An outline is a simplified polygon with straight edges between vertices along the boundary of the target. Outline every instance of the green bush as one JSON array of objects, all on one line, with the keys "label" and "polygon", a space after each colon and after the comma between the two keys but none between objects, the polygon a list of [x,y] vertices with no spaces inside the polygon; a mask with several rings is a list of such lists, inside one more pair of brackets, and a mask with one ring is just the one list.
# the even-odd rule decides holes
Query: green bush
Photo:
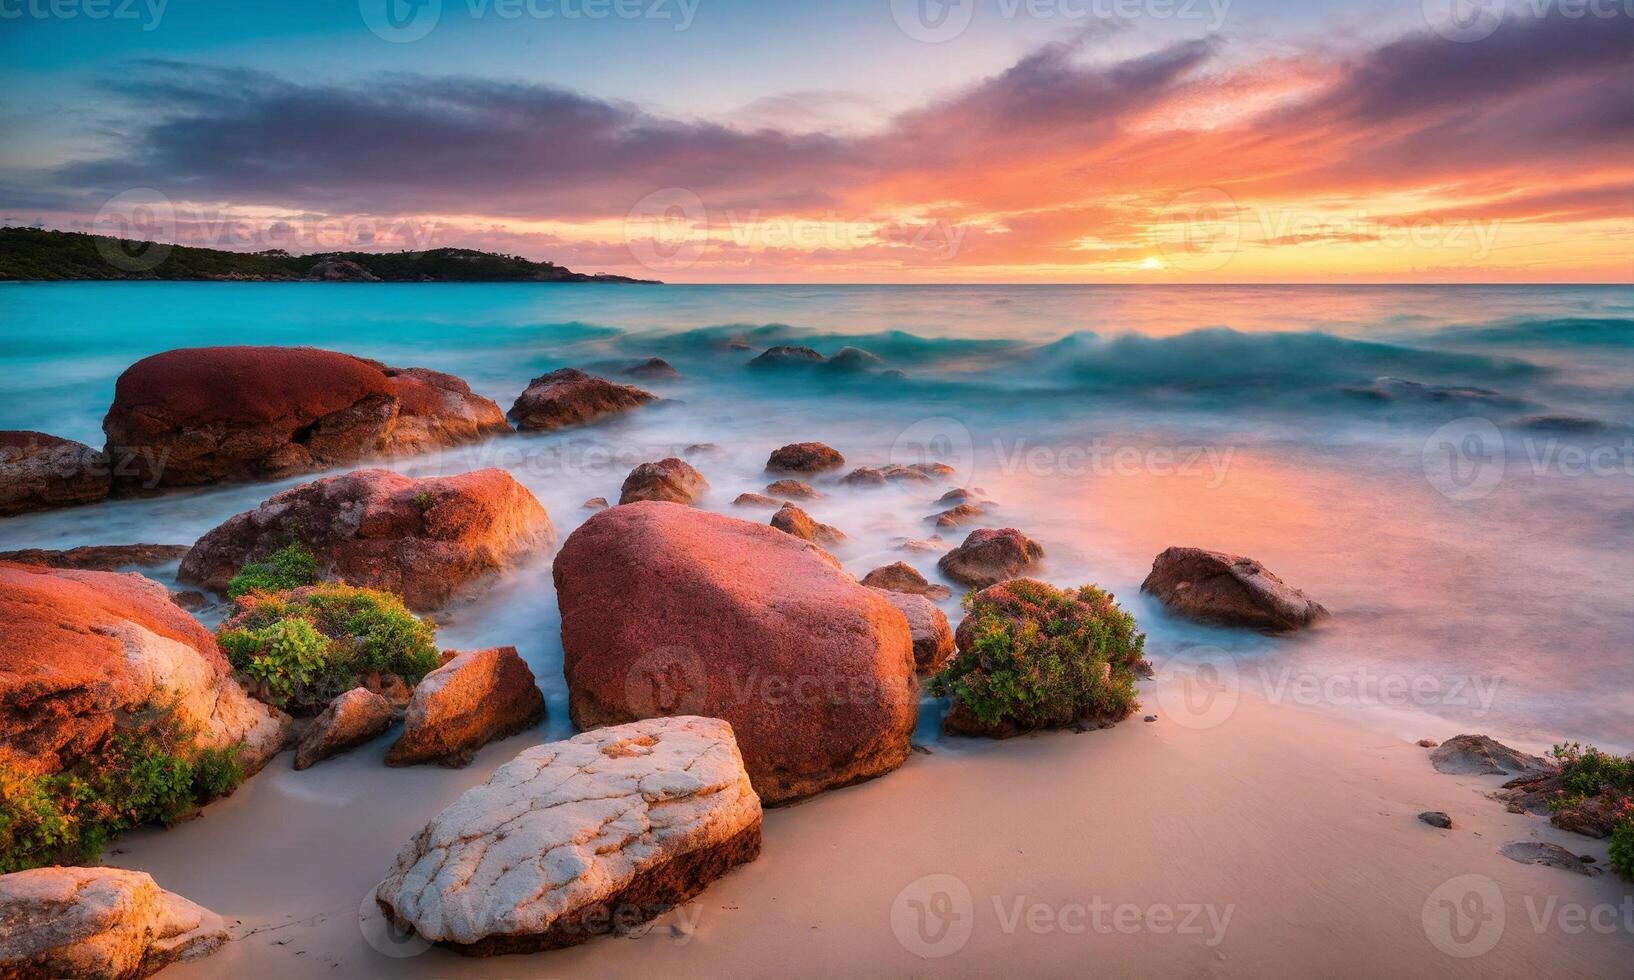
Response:
[{"label": "green bush", "polygon": [[1032,580],[1019,580],[966,597],[967,620],[959,629],[969,637],[958,655],[930,683],[933,694],[951,697],[986,728],[1026,730],[1069,725],[1082,718],[1121,720],[1139,706],[1135,696],[1136,670],[1142,659],[1145,639],[1132,616],[1120,609],[1108,594],[1090,585],[1067,591]]},{"label": "green bush", "polygon": [[281,707],[302,710],[321,706],[334,696],[355,685],[358,676],[369,673],[397,674],[414,683],[438,665],[439,655],[435,640],[435,624],[410,613],[399,598],[386,592],[328,583],[281,594],[251,593],[239,599],[237,610],[218,632],[218,640],[234,668],[257,684],[261,695]]},{"label": "green bush", "polygon": [[253,592],[281,592],[317,583],[319,577],[316,556],[299,544],[291,544],[265,558],[245,565],[228,584],[228,596],[235,600]]},{"label": "green bush", "polygon": [[1613,869],[1626,880],[1634,882],[1634,799],[1624,802],[1622,814],[1614,828],[1610,844],[1610,863]]},{"label": "green bush", "polygon": [[0,761],[0,875],[48,864],[58,855],[78,856],[78,834],[74,819],[65,809],[66,802],[48,779],[36,776],[7,761]]}]

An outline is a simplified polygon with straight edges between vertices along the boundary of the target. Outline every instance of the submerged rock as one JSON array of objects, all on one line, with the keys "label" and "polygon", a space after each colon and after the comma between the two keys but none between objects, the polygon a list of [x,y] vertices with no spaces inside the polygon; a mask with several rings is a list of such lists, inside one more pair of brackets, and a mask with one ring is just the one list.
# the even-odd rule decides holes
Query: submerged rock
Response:
[{"label": "submerged rock", "polygon": [[734,506],[747,507],[756,507],[776,509],[784,505],[784,501],[760,493],[746,492],[734,499]]},{"label": "submerged rock", "polygon": [[798,480],[788,479],[782,479],[769,484],[766,488],[768,494],[788,500],[811,499],[819,499],[825,495],[808,484]]},{"label": "submerged rock", "polygon": [[832,545],[845,540],[847,536],[836,528],[816,521],[800,508],[791,503],[785,503],[771,519],[770,526],[804,540],[824,545]]},{"label": "submerged rock", "polygon": [[576,945],[618,927],[632,928],[697,895],[713,880],[758,856],[761,844],[762,808],[748,777],[730,725],[713,718],[677,717],[647,720],[590,731],[573,738],[527,749],[434,817],[398,855],[390,874],[376,889],[376,900],[394,921],[430,941],[452,945],[470,956],[533,952]]},{"label": "submerged rock", "polygon": [[187,545],[131,544],[133,545],[83,546],[60,551],[35,549],[0,553],[0,562],[68,569],[95,571],[113,571],[123,567],[160,565],[181,559],[191,547]]},{"label": "submerged rock", "polygon": [[963,503],[927,518],[927,520],[942,528],[954,528],[977,522],[986,515],[987,509],[986,505],[975,503]]},{"label": "submerged rock", "polygon": [[825,361],[824,357],[812,348],[801,346],[776,346],[765,351],[750,361],[748,367],[755,369],[803,367],[821,364]]},{"label": "submerged rock", "polygon": [[1326,609],[1299,590],[1288,585],[1255,560],[1201,549],[1174,547],[1159,555],[1141,588],[1157,597],[1170,611],[1185,618],[1209,624],[1247,627],[1269,632],[1288,632],[1307,627],[1329,616]]},{"label": "submerged rock", "polygon": [[644,463],[633,469],[622,486],[620,505],[643,500],[662,501],[692,505],[709,489],[709,484],[699,471],[683,460],[671,457],[657,462]]},{"label": "submerged rock", "polygon": [[1484,735],[1459,735],[1443,743],[1430,753],[1431,763],[1437,771],[1447,774],[1470,775],[1503,774],[1530,774],[1553,773],[1559,768],[1548,760],[1520,752]]},{"label": "submerged rock", "polygon": [[506,415],[520,431],[552,431],[590,423],[604,417],[632,410],[656,400],[656,396],[637,387],[615,383],[576,369],[561,369],[533,379]]},{"label": "submerged rock", "polygon": [[757,791],[767,802],[787,801],[889,772],[905,761],[918,708],[912,642],[906,619],[881,594],[857,584],[821,548],[770,527],[670,504],[641,502],[594,515],[569,537],[555,563],[554,574],[561,611],[564,667],[573,722],[582,729],[675,713],[722,717],[732,724]]},{"label": "submerged rock", "polygon": [[871,352],[852,346],[844,346],[825,362],[825,366],[833,370],[851,372],[866,371],[883,366],[884,360]]},{"label": "submerged rock", "polygon": [[952,580],[968,586],[982,588],[1021,576],[1036,566],[1044,556],[1043,548],[1015,528],[981,529],[972,532],[962,544],[942,556],[938,563],[939,569]]},{"label": "submerged rock", "polygon": [[103,452],[79,443],[38,432],[9,430],[0,432],[0,517],[35,511],[92,503],[106,498],[112,490],[111,469]]},{"label": "submerged rock", "polygon": [[237,683],[213,635],[173,601],[163,586],[139,575],[0,565],[0,622],[5,623],[5,642],[0,644],[0,744],[41,772],[55,772],[101,750],[120,720],[148,705],[173,701],[178,720],[196,729],[199,747],[242,746],[239,759],[247,773],[257,771],[284,746],[292,722],[288,716],[249,697]]},{"label": "submerged rock", "polygon": [[626,369],[622,373],[627,376],[645,380],[675,380],[680,378],[680,374],[675,367],[666,360],[660,357],[651,357]]},{"label": "submerged rock", "polygon": [[398,593],[412,610],[436,609],[487,576],[510,570],[526,557],[549,547],[556,537],[548,516],[531,493],[504,470],[490,469],[448,477],[413,479],[391,471],[373,469],[317,480],[277,494],[257,508],[235,516],[202,537],[182,560],[178,580],[222,591],[243,566],[296,541],[316,555],[322,576],[355,585]]},{"label": "submerged rock", "polygon": [[50,867],[0,875],[0,976],[17,979],[66,977],[141,980],[176,962],[196,959],[213,953],[230,938],[221,917],[178,895],[161,889],[147,873],[106,867]]},{"label": "submerged rock", "polygon": [[303,770],[319,762],[369,741],[386,731],[396,721],[396,711],[391,701],[381,695],[359,687],[338,696],[311,724],[298,743],[295,754],[294,769]]},{"label": "submerged rock", "polygon": [[787,445],[775,450],[768,459],[766,469],[770,472],[818,473],[839,468],[845,465],[844,456],[832,448],[817,442],[807,442]]},{"label": "submerged rock", "polygon": [[872,570],[860,581],[863,585],[893,592],[920,595],[938,601],[951,597],[951,590],[944,586],[930,583],[918,570],[903,561]]},{"label": "submerged rock", "polygon": [[465,766],[481,746],[531,727],[545,716],[546,705],[532,672],[513,646],[461,653],[427,675],[416,687],[405,717],[403,734],[386,755],[386,765],[403,766],[434,762],[449,766]]}]

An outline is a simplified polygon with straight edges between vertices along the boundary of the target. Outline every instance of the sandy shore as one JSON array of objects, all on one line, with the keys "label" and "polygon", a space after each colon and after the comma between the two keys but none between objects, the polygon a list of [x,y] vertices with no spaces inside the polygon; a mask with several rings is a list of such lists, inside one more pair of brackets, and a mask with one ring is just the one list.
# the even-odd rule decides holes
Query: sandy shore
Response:
[{"label": "sandy shore", "polygon": [[[1221,725],[1191,729],[1168,717],[1082,734],[1058,733],[998,743],[943,739],[887,777],[766,814],[763,857],[732,874],[637,938],[602,938],[571,950],[477,961],[388,935],[366,899],[399,848],[436,810],[538,737],[523,736],[487,747],[467,770],[388,770],[379,765],[389,739],[303,773],[293,772],[286,756],[201,819],[167,832],[145,831],[126,838],[110,862],[149,871],[164,885],[230,917],[241,938],[210,959],[172,969],[167,977],[416,977],[1080,976],[1267,977],[1626,977],[1634,958],[1634,889],[1608,873],[1593,878],[1509,861],[1497,852],[1509,840],[1547,839],[1605,862],[1605,844],[1556,832],[1541,818],[1511,814],[1484,796],[1502,779],[1438,775],[1422,748],[1343,719],[1245,698]],[[1427,808],[1451,813],[1457,828],[1437,831],[1415,819]],[[1166,703],[1147,685],[1148,712]]]}]

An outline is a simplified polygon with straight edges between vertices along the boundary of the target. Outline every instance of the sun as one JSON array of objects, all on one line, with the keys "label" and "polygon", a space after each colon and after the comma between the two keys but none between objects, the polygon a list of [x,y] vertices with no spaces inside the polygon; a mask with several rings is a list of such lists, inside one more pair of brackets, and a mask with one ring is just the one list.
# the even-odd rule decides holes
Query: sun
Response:
[{"label": "sun", "polygon": [[1150,256],[1138,263],[1137,268],[1146,271],[1152,271],[1163,270],[1168,266],[1159,258],[1154,256]]}]

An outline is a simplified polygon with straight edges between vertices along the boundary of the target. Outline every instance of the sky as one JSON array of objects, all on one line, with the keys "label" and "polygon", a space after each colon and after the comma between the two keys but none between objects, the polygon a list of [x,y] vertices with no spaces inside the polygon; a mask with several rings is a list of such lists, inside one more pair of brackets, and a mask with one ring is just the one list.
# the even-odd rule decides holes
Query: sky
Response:
[{"label": "sky", "polygon": [[1634,282],[1634,0],[526,0],[0,0],[0,222],[248,250],[484,248],[601,272],[685,282]]}]

